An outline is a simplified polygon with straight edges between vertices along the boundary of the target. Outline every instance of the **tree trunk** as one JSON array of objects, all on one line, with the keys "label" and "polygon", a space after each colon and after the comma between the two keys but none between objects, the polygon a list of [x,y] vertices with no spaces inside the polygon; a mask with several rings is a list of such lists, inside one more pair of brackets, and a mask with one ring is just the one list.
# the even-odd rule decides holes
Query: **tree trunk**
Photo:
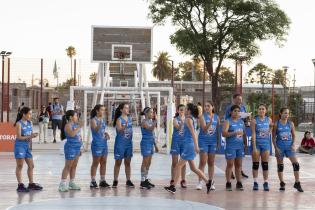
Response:
[{"label": "tree trunk", "polygon": [[212,102],[214,103],[216,110],[219,110],[220,101],[218,99],[218,74],[216,74],[214,73],[213,64],[213,60],[211,57],[210,59],[205,61],[206,67],[206,69],[209,75],[209,79],[211,82]]}]

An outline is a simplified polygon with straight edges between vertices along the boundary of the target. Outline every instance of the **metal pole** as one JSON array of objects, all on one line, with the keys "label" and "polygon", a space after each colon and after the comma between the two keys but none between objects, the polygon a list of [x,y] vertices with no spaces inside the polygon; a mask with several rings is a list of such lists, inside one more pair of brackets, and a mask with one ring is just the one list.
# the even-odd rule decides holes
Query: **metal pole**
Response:
[{"label": "metal pole", "polygon": [[274,80],[273,78],[272,85],[272,119],[273,123],[275,120],[275,100],[274,85]]},{"label": "metal pole", "polygon": [[8,58],[8,73],[7,88],[7,100],[8,98],[7,103],[7,122],[9,122],[10,116],[9,118],[10,110],[10,58]]},{"label": "metal pole", "polygon": [[[315,68],[314,69],[314,81],[313,90],[314,94],[313,105],[313,136],[315,133]],[[315,61],[313,58],[313,62],[314,66],[315,67]]]},{"label": "metal pole", "polygon": [[76,59],[74,59],[74,78],[73,83],[74,81],[74,86],[76,86]]},{"label": "metal pole", "polygon": [[242,61],[243,63],[243,59],[244,58],[240,59],[240,93],[242,96],[242,74],[243,68]]},{"label": "metal pole", "polygon": [[41,58],[41,81],[40,96],[41,96],[40,103],[40,110],[43,105],[43,58]]},{"label": "metal pole", "polygon": [[172,72],[171,77],[171,85],[173,89],[173,93],[174,91],[174,62],[175,61],[171,60],[172,64],[172,70],[171,74]]},{"label": "metal pole", "polygon": [[205,65],[204,63],[203,72],[203,91],[202,95],[203,93],[202,97],[203,103],[202,103],[204,108],[205,104],[205,82],[206,72]]},{"label": "metal pole", "polygon": [[3,120],[4,105],[4,54],[2,57],[2,95],[1,110],[1,122],[3,122],[4,118]]}]

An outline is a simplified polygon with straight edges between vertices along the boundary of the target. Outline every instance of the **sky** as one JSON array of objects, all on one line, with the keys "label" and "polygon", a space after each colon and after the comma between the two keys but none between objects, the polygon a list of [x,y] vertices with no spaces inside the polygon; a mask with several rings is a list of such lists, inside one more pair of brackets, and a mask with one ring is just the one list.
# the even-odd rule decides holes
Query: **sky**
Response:
[{"label": "sky", "polygon": [[[42,0],[30,0],[26,1],[16,0],[0,0],[1,25],[0,30],[0,50],[13,51],[11,65],[13,81],[25,81],[30,83],[32,77],[38,80],[40,73],[40,63],[39,58],[44,58],[44,75],[51,83],[55,83],[52,74],[54,61],[56,60],[61,80],[70,77],[70,63],[65,53],[66,46],[73,45],[77,49],[78,71],[81,75],[82,83],[90,83],[88,78],[89,74],[97,70],[97,65],[90,62],[91,54],[91,25],[118,26],[153,26],[152,22],[148,17],[148,4],[146,0],[91,0],[87,1],[79,0],[56,0],[52,1]],[[289,66],[289,73],[292,81],[295,68],[296,70],[296,86],[313,85],[314,69],[311,59],[315,57],[315,15],[314,11],[315,1],[311,0],[275,0],[279,5],[289,16],[292,22],[287,41],[281,49],[272,41],[260,43],[261,49],[261,55],[257,56],[250,65],[243,66],[246,72],[257,63],[261,62],[273,68],[278,69],[284,66]],[[153,30],[154,35],[153,44],[153,54],[155,55],[160,51],[168,51],[175,63],[190,59],[182,55],[170,44],[169,37],[174,31],[174,26],[168,24],[164,26],[155,26]],[[223,64],[234,68],[234,64],[228,61]],[[150,75],[150,79],[154,78]]]}]

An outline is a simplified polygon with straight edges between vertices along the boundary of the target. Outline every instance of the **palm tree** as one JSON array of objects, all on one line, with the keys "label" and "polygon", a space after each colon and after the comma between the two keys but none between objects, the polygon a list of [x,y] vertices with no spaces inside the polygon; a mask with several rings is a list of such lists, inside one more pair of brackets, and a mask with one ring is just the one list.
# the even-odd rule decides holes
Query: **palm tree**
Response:
[{"label": "palm tree", "polygon": [[72,65],[73,58],[76,54],[76,50],[75,47],[71,46],[69,46],[66,50],[67,56],[70,58],[71,62],[71,78],[73,78],[73,74]]},{"label": "palm tree", "polygon": [[159,80],[162,81],[166,79],[170,79],[171,78],[171,74],[172,68],[169,58],[170,59],[168,52],[160,52],[159,51],[158,56],[155,56],[156,60],[155,62],[154,60],[152,72],[154,77],[155,77]]},{"label": "palm tree", "polygon": [[94,72],[90,74],[89,79],[91,80],[92,86],[95,86],[96,82],[97,73],[95,72]]}]

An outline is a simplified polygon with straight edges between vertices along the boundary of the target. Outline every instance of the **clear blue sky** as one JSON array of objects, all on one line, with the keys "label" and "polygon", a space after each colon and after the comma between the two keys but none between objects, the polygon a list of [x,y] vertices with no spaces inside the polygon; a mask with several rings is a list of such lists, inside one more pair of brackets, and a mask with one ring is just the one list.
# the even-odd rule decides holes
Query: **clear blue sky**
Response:
[{"label": "clear blue sky", "polygon": [[[23,81],[29,82],[33,73],[35,78],[39,77],[39,63],[35,58],[45,57],[45,69],[48,79],[52,79],[52,73],[53,63],[56,58],[63,78],[69,77],[68,62],[65,52],[66,46],[71,45],[76,46],[81,65],[79,69],[84,82],[89,82],[88,76],[91,72],[96,71],[96,65],[90,64],[91,38],[91,25],[146,26],[152,26],[151,21],[147,19],[147,1],[143,0],[92,0],[88,1],[62,0],[47,1],[43,0],[31,0],[26,1],[12,0],[1,2],[0,12],[1,16],[0,39],[0,50],[9,50],[14,52],[12,57],[15,61],[12,78],[15,82],[19,78]],[[262,54],[256,58],[251,66],[246,66],[245,71],[258,62],[262,62],[274,68],[280,68],[285,65],[290,67],[289,71],[293,76],[293,69],[297,69],[297,85],[308,85],[313,82],[313,66],[310,59],[315,58],[315,15],[314,11],[315,1],[309,0],[276,0],[282,9],[288,14],[292,21],[289,37],[283,48],[279,48],[272,42],[261,43]],[[154,27],[154,55],[159,51],[168,51],[176,62],[184,61],[188,58],[179,54],[174,47],[170,45],[169,36],[174,30],[171,25]],[[226,62],[225,65],[235,67],[232,63]]]}]

